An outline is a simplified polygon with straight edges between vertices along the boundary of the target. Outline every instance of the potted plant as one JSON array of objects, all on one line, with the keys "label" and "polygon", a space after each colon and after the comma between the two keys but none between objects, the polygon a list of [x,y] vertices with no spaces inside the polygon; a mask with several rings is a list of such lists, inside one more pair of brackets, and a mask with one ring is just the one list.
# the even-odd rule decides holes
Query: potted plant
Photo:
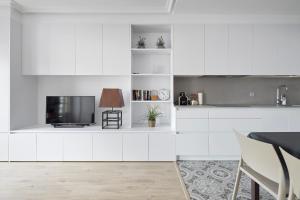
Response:
[{"label": "potted plant", "polygon": [[161,35],[160,39],[159,37],[156,44],[157,46],[157,48],[165,48],[165,43],[163,38]]},{"label": "potted plant", "polygon": [[156,125],[156,118],[160,116],[162,114],[159,110],[159,107],[157,106],[149,106],[148,109],[147,117],[148,119],[148,126],[151,127],[155,127]]},{"label": "potted plant", "polygon": [[146,43],[145,42],[146,38],[139,36],[139,39],[137,43],[137,48],[145,48],[146,47]]}]

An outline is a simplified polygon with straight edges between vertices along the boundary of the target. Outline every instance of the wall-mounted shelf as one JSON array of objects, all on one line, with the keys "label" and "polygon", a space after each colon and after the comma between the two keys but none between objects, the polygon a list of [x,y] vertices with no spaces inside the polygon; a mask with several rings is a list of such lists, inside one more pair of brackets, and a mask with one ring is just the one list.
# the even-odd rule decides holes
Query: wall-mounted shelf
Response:
[{"label": "wall-mounted shelf", "polygon": [[154,54],[169,55],[171,54],[171,49],[169,48],[164,48],[160,49],[156,48],[144,48],[146,49],[138,48],[132,48],[131,50],[133,55],[140,54]]},{"label": "wall-mounted shelf", "polygon": [[145,77],[149,76],[153,77],[158,76],[156,77],[166,76],[167,77],[172,75],[170,74],[156,74],[152,73],[154,74],[144,73],[146,74],[133,74],[131,75],[137,77],[141,77],[145,76]]},{"label": "wall-mounted shelf", "polygon": [[154,101],[148,100],[149,101],[145,100],[131,100],[132,103],[171,103],[171,101],[169,100],[165,101],[161,100]]}]

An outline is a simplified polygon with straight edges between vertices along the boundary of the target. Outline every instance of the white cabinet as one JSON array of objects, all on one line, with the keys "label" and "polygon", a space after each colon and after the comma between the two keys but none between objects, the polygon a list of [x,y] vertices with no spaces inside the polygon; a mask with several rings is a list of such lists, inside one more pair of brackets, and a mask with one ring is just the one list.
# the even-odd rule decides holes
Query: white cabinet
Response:
[{"label": "white cabinet", "polygon": [[0,133],[0,161],[8,161],[8,135],[7,133]]},{"label": "white cabinet", "polygon": [[228,46],[229,30],[229,26],[225,24],[220,25],[216,24],[208,24],[210,25],[205,25],[205,74],[208,75],[225,75],[229,73],[228,68]]},{"label": "white cabinet", "polygon": [[173,41],[174,69],[174,75],[204,75],[204,25],[198,24],[175,24],[173,29],[174,35]]},{"label": "white cabinet", "polygon": [[229,132],[219,133],[215,133],[211,132],[209,136],[209,149],[210,155],[215,156],[238,156],[240,153],[240,148],[234,132],[230,131]]},{"label": "white cabinet", "polygon": [[154,134],[149,134],[149,161],[174,161],[176,160],[175,149],[175,135],[173,135],[169,133],[152,133]]},{"label": "white cabinet", "polygon": [[9,139],[9,155],[10,161],[36,161],[36,134],[32,133],[22,133],[18,134],[10,134]]},{"label": "white cabinet", "polygon": [[23,34],[22,41],[22,73],[25,75],[49,75],[49,51],[50,25],[45,23],[23,23],[22,36]]},{"label": "white cabinet", "polygon": [[233,75],[249,75],[252,73],[252,69],[253,47],[253,25],[229,25],[229,38],[228,61],[228,74]]},{"label": "white cabinet", "polygon": [[177,119],[176,122],[176,130],[179,131],[208,131],[209,129],[209,123],[208,119],[190,119],[186,118],[188,119]]},{"label": "white cabinet", "polygon": [[130,26],[127,24],[104,24],[103,27],[103,75],[130,75],[131,62],[130,41]]},{"label": "white cabinet", "polygon": [[263,75],[300,75],[300,67],[299,69],[300,61],[299,53],[300,51],[300,26],[298,25],[287,24],[283,25],[267,25],[255,25],[254,28],[254,61],[253,59],[254,74]]},{"label": "white cabinet", "polygon": [[63,161],[63,137],[61,134],[53,133],[43,133],[41,134],[37,134],[37,161]]},{"label": "white cabinet", "polygon": [[89,133],[83,134],[80,133],[76,134],[69,133],[71,134],[69,134],[65,133],[63,137],[63,147],[64,157],[64,161],[91,161],[92,159],[92,137]]},{"label": "white cabinet", "polygon": [[208,134],[190,133],[180,133],[176,135],[176,155],[185,156],[201,156],[208,155]]},{"label": "white cabinet", "polygon": [[55,24],[51,24],[50,27],[50,35],[48,40],[50,49],[49,50],[49,64],[50,74],[53,75],[74,75],[75,73],[75,25],[71,24],[63,23],[60,24],[59,23]]},{"label": "white cabinet", "polygon": [[123,160],[126,161],[147,161],[148,159],[148,134],[140,133],[133,133],[131,134],[124,134],[123,137]]},{"label": "white cabinet", "polygon": [[93,161],[122,161],[122,141],[122,134],[114,133],[107,133],[103,134],[102,133],[98,134],[94,134],[93,137]]},{"label": "white cabinet", "polygon": [[300,110],[298,107],[297,109],[293,109],[288,111],[289,115],[289,130],[295,132],[300,132]]},{"label": "white cabinet", "polygon": [[98,24],[81,24],[76,26],[76,75],[98,75],[102,74],[102,25]]}]

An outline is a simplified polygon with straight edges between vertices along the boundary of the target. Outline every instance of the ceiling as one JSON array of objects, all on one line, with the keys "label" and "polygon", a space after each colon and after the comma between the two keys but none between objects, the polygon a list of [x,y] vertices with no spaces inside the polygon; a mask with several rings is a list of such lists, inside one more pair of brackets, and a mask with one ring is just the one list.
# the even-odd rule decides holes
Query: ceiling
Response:
[{"label": "ceiling", "polygon": [[248,15],[255,14],[263,15],[266,14],[300,14],[300,0],[178,0],[174,11],[178,14],[184,14],[188,13],[199,14],[250,14]]},{"label": "ceiling", "polygon": [[14,0],[22,9],[26,13],[93,13],[116,14],[134,14],[147,13],[145,14],[154,13],[170,13],[173,7],[175,0]]},{"label": "ceiling", "polygon": [[243,14],[250,15],[254,14],[265,15],[269,14],[296,15],[300,15],[300,0],[14,0],[22,9],[26,13],[92,13],[115,14],[195,14],[200,14],[204,15],[211,14]]}]

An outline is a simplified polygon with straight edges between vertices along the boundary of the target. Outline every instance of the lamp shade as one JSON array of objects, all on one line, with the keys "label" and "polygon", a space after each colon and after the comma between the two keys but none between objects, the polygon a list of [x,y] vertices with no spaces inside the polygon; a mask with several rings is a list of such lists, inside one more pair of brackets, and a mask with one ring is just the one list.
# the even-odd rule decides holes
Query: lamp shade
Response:
[{"label": "lamp shade", "polygon": [[99,107],[110,107],[114,108],[115,107],[119,108],[124,106],[124,102],[123,98],[122,91],[121,89],[113,88],[103,88],[101,97],[99,105]]}]

